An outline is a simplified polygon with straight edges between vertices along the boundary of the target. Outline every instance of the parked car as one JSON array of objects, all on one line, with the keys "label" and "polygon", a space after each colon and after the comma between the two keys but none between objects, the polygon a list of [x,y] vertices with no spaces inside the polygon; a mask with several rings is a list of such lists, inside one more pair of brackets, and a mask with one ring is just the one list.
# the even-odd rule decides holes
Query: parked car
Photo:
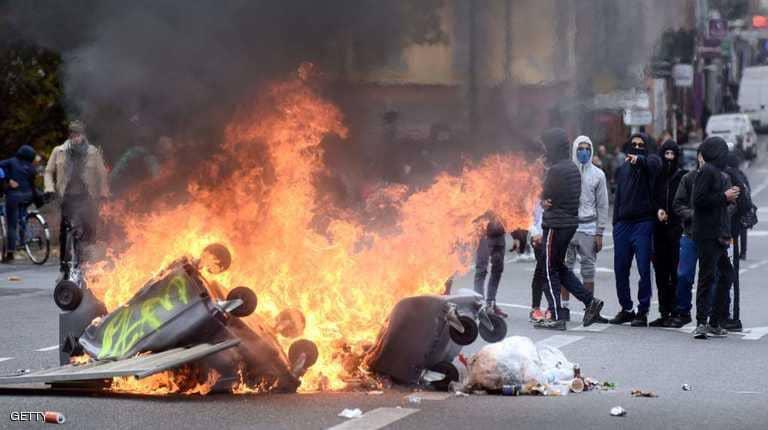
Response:
[{"label": "parked car", "polygon": [[762,129],[768,127],[768,66],[758,66],[756,67],[748,67],[744,69],[740,85],[738,97],[738,102],[741,112],[748,115],[751,121],[757,128]]},{"label": "parked car", "polygon": [[730,148],[743,152],[746,158],[751,160],[757,157],[757,135],[748,116],[743,114],[728,114],[714,115],[710,117],[706,127],[706,132],[708,136],[720,136],[728,142]]}]

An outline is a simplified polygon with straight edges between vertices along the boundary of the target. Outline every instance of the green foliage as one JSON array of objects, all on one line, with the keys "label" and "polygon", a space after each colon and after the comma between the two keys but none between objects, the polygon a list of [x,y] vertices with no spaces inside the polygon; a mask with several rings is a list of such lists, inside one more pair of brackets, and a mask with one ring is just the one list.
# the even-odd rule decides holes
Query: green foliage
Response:
[{"label": "green foliage", "polygon": [[58,54],[35,46],[17,42],[0,47],[0,158],[5,158],[12,154],[23,144],[31,144],[39,151],[47,153],[56,145],[64,140],[66,133],[65,115],[62,105],[63,94],[59,74],[61,59]]}]

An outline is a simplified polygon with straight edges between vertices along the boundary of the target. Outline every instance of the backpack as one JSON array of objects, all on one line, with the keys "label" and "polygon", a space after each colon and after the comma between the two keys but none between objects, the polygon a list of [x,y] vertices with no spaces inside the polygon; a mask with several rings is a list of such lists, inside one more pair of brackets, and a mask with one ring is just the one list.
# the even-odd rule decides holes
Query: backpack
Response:
[{"label": "backpack", "polygon": [[740,226],[746,229],[751,229],[758,223],[757,210],[758,209],[751,200],[751,191],[745,180],[741,171],[729,168],[727,172],[736,186],[743,190],[736,202],[737,207],[734,216],[734,220],[737,221]]}]

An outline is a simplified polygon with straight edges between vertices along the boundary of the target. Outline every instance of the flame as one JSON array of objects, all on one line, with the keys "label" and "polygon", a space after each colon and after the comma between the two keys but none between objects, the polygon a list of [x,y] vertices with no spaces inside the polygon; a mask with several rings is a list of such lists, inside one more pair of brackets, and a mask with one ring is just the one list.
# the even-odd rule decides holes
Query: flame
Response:
[{"label": "flame", "polygon": [[84,355],[75,356],[71,356],[69,359],[69,363],[75,366],[83,365],[91,362],[92,358],[88,355],[86,354],[82,354]]},{"label": "flame", "polygon": [[[375,340],[393,306],[405,296],[441,293],[449,276],[467,271],[477,236],[473,220],[489,208],[501,216],[508,229],[528,227],[540,186],[541,167],[512,154],[492,155],[476,163],[468,163],[459,174],[438,174],[431,186],[415,192],[402,185],[382,185],[353,216],[322,202],[322,193],[312,180],[325,171],[321,143],[327,135],[348,136],[340,111],[317,94],[303,78],[275,84],[252,107],[239,113],[227,127],[220,153],[208,162],[188,189],[191,198],[185,203],[160,207],[147,216],[128,213],[127,208],[113,208],[108,215],[123,226],[128,247],[114,256],[115,266],[98,266],[88,282],[110,311],[128,300],[153,274],[181,255],[197,255],[211,242],[225,243],[234,258],[229,271],[208,277],[229,289],[242,284],[253,289],[259,299],[257,315],[271,322],[282,309],[295,308],[304,313],[307,325],[302,337],[316,342],[320,353],[318,362],[303,376],[301,390],[342,390],[357,367],[339,359],[342,345],[359,357]],[[152,378],[133,381],[121,379],[116,385],[122,390],[146,392],[150,386],[162,392],[173,386],[170,375],[165,375],[162,385]],[[368,225],[384,210],[393,215],[394,227],[384,232]],[[279,338],[286,350],[293,339]],[[322,218],[325,228],[317,227]]]},{"label": "flame", "polygon": [[209,393],[221,376],[217,371],[212,369],[207,372],[207,376],[205,382],[199,382],[193,377],[194,373],[190,367],[185,367],[176,371],[166,371],[143,378],[139,379],[135,377],[119,377],[113,378],[109,389],[114,392],[123,393],[154,395],[182,394],[187,395],[205,395]]}]

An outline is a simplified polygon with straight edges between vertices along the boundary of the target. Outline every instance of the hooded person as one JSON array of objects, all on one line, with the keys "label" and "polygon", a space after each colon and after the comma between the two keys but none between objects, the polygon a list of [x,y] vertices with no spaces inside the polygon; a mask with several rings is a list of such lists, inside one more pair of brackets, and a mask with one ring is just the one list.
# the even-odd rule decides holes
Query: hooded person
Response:
[{"label": "hooded person", "polygon": [[739,258],[745,261],[747,253],[747,231],[757,220],[750,220],[750,222],[745,224],[741,222],[744,215],[748,212],[752,211],[754,207],[751,197],[751,186],[747,176],[740,168],[742,159],[734,153],[730,152],[727,158],[727,163],[726,172],[731,177],[732,183],[740,188],[741,193],[737,202],[738,211],[736,215],[732,221],[734,238],[739,237]]},{"label": "hooded person", "polygon": [[568,247],[579,225],[579,212],[581,188],[581,173],[570,157],[570,143],[564,130],[555,128],[545,131],[541,138],[546,150],[546,163],[548,167],[541,196],[541,204],[544,209],[542,216],[542,233],[544,244],[544,252],[543,259],[538,260],[534,276],[545,278],[533,280],[544,285],[544,293],[549,303],[551,318],[535,322],[535,327],[565,330],[566,326],[560,295],[561,289],[565,288],[586,306],[583,321],[583,326],[588,326],[599,320],[603,301],[594,297],[593,293],[586,289],[581,282],[565,264],[565,258]]},{"label": "hooded person", "polygon": [[[653,234],[656,217],[656,205],[653,196],[653,188],[662,164],[661,160],[655,151],[655,144],[651,138],[643,133],[638,133],[632,135],[624,147],[625,161],[617,170],[615,174],[616,189],[613,214],[614,266],[617,294],[621,309],[610,322],[616,324],[631,322],[631,326],[647,327],[647,314],[650,307],[652,293],[650,272]],[[629,278],[633,259],[636,260],[640,278],[638,288],[638,311],[634,313]]]},{"label": "hooded person", "polygon": [[35,185],[37,173],[34,162],[37,155],[34,149],[28,145],[22,145],[13,157],[0,161],[0,169],[5,173],[3,181],[7,183],[6,198],[5,202],[8,233],[8,241],[5,255],[1,256],[3,262],[9,262],[13,260],[15,251],[19,243],[18,230],[19,218],[23,210],[27,208],[33,201],[37,206],[42,206],[42,197]]},{"label": "hooded person", "polygon": [[[578,227],[569,245],[566,257],[566,266],[572,271],[577,257],[580,261],[580,272],[584,288],[594,293],[595,267],[597,255],[603,247],[603,233],[609,221],[609,203],[606,177],[603,171],[592,163],[592,158],[595,153],[593,144],[589,137],[583,135],[576,138],[572,145],[571,158],[578,168],[581,176],[581,189],[578,213]],[[566,289],[561,292],[563,311],[565,319],[569,319],[570,314],[568,302],[570,296]]]},{"label": "hooded person", "polygon": [[740,193],[739,187],[732,187],[729,177],[724,171],[727,165],[728,148],[726,143],[722,138],[715,136],[706,139],[701,145],[700,149],[704,164],[695,180],[693,188],[693,234],[698,253],[699,269],[696,297],[696,314],[697,326],[693,334],[695,339],[705,339],[709,336],[724,337],[728,332],[720,326],[727,316],[727,293],[734,276],[733,269],[727,252],[731,238],[730,211],[734,208]]},{"label": "hooded person", "polygon": [[654,198],[656,210],[656,222],[653,245],[654,253],[653,264],[655,273],[660,317],[648,325],[655,327],[663,327],[668,325],[675,316],[676,303],[677,271],[680,258],[680,242],[682,234],[682,222],[679,216],[675,213],[673,205],[676,192],[685,173],[679,166],[680,148],[673,140],[668,139],[662,145],[658,153],[662,160],[662,166],[654,187]]}]

